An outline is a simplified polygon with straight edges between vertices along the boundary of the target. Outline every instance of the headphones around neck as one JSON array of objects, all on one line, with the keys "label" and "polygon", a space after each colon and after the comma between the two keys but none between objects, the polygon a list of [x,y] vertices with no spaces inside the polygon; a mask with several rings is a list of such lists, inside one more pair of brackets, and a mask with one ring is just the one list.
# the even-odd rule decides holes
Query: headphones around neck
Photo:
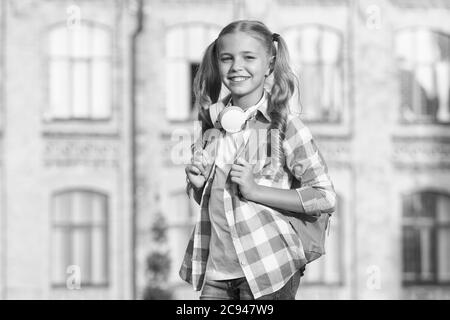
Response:
[{"label": "headphones around neck", "polygon": [[240,108],[236,106],[230,106],[226,107],[220,102],[209,106],[211,120],[215,128],[222,128],[226,131],[230,133],[234,133],[239,132],[242,128],[246,120],[246,116],[244,111]]},{"label": "headphones around neck", "polygon": [[[226,107],[223,102],[227,100],[231,101],[228,96],[226,98],[213,104],[209,107],[209,112],[211,120],[215,128],[223,129],[229,133],[234,133],[238,132],[242,130],[244,125],[247,120],[247,113],[239,107],[230,105],[230,101]],[[257,104],[257,106],[261,105],[265,98],[265,95]]]}]

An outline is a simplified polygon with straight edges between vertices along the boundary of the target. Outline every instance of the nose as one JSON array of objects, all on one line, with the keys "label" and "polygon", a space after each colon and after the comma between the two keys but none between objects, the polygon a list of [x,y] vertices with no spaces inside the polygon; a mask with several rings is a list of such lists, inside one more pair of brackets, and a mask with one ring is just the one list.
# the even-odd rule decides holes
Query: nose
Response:
[{"label": "nose", "polygon": [[235,71],[242,70],[243,68],[243,60],[239,58],[236,58],[233,63],[231,67],[231,71]]}]

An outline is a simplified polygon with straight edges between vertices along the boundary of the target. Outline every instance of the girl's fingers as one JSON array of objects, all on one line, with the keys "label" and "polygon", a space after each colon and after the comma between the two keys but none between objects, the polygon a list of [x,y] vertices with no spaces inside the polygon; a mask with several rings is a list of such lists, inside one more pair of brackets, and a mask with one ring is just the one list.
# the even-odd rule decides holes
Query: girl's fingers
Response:
[{"label": "girl's fingers", "polygon": [[236,171],[232,171],[234,170],[230,171],[230,176],[235,177],[240,177],[242,176],[242,172]]},{"label": "girl's fingers", "polygon": [[204,167],[203,163],[197,160],[198,161],[194,161],[192,164],[192,165],[197,167],[201,170],[205,169],[204,168]]},{"label": "girl's fingers", "polygon": [[247,167],[251,165],[246,161],[246,160],[242,158],[238,158],[235,163],[238,164],[243,165],[241,166]]},{"label": "girl's fingers", "polygon": [[194,166],[193,165],[192,170],[193,172],[197,174],[201,174],[201,170],[198,168]]},{"label": "girl's fingers", "polygon": [[211,157],[208,153],[207,151],[203,150],[203,152],[198,151],[190,158],[191,163],[193,163],[197,161],[202,163],[205,167],[206,166],[211,162]]},{"label": "girl's fingers", "polygon": [[234,164],[231,166],[231,170],[240,171],[242,171],[246,168],[240,165]]},{"label": "girl's fingers", "polygon": [[201,174],[201,170],[197,167],[194,165],[188,165],[187,168],[187,173],[193,173],[197,175]]},{"label": "girl's fingers", "polygon": [[238,184],[241,184],[241,179],[237,177],[231,177],[231,181]]},{"label": "girl's fingers", "polygon": [[196,167],[200,172],[203,175],[205,175],[206,169],[201,162],[196,161],[196,163],[195,161],[192,165]]}]

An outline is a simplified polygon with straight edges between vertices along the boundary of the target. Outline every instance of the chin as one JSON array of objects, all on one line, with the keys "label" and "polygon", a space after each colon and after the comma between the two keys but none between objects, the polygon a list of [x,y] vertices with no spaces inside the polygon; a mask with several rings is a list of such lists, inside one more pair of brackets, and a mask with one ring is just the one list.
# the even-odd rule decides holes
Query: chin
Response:
[{"label": "chin", "polygon": [[244,96],[252,92],[247,88],[241,88],[233,86],[231,86],[228,88],[230,92],[234,95],[239,96]]},{"label": "chin", "polygon": [[230,90],[231,94],[235,96],[240,97],[244,96],[248,94],[249,93],[238,90]]}]

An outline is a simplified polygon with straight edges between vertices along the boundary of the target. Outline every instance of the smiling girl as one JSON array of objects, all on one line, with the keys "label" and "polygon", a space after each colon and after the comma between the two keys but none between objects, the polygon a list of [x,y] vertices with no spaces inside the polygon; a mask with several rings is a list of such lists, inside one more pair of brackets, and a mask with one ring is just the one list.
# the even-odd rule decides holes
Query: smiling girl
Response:
[{"label": "smiling girl", "polygon": [[[186,166],[187,181],[201,207],[201,212],[192,234],[180,272],[181,278],[192,284],[195,290],[201,290],[200,299],[294,299],[307,261],[304,248],[297,230],[284,213],[316,219],[323,213],[331,214],[334,210],[336,197],[333,185],[329,177],[327,166],[308,129],[298,116],[289,112],[289,101],[296,88],[296,79],[288,63],[288,53],[286,45],[282,37],[271,32],[263,23],[256,21],[236,21],[226,26],[215,41],[208,46],[195,79],[195,92],[203,134],[200,140],[194,143],[192,163]],[[223,113],[237,106],[245,118],[240,131],[224,131]],[[255,140],[249,138],[255,131],[264,133],[253,151],[249,151]],[[222,83],[230,91],[230,95],[219,101]],[[273,76],[270,92],[265,89],[268,76]],[[213,128],[219,132],[213,140],[209,134]],[[212,110],[220,110],[220,115],[216,118]]]}]

